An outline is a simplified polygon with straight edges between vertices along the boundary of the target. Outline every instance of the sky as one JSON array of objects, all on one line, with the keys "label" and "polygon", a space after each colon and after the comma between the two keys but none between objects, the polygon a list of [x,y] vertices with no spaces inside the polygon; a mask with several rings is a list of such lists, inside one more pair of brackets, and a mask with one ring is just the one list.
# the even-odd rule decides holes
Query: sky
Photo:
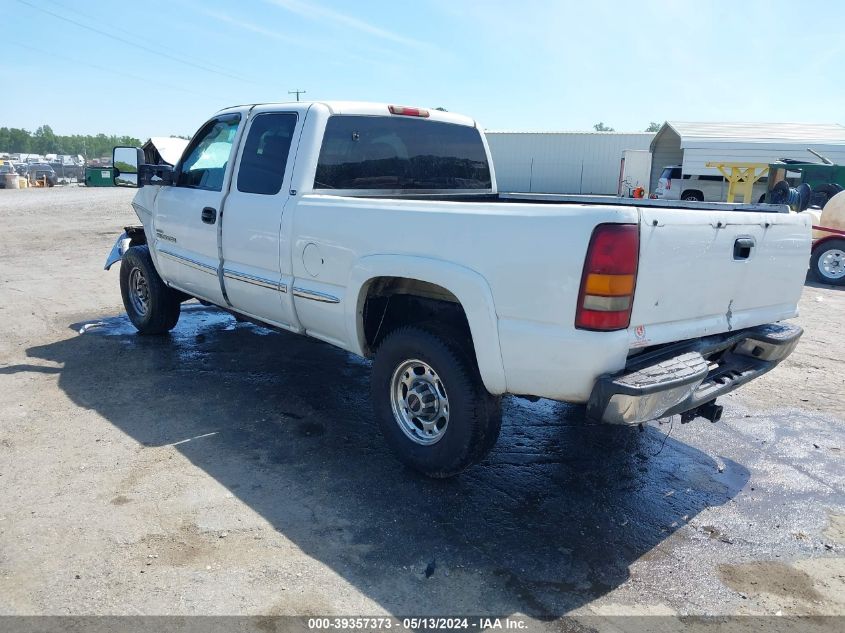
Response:
[{"label": "sky", "polygon": [[0,126],[30,129],[49,123],[56,134],[128,134],[142,139],[162,135],[190,135],[218,109],[237,104],[294,100],[289,90],[305,90],[302,100],[365,100],[425,107],[442,107],[474,117],[485,130],[587,130],[600,121],[620,131],[642,131],[652,121],[845,122],[845,84],[843,80],[845,1],[696,1],[387,0],[167,0],[1,0],[0,39]]}]

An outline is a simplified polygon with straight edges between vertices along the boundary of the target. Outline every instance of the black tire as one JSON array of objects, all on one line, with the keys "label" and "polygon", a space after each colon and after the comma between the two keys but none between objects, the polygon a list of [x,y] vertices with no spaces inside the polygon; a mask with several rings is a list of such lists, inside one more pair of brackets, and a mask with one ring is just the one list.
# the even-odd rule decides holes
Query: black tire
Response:
[{"label": "black tire", "polygon": [[770,198],[772,204],[786,204],[789,200],[791,188],[785,180],[781,180],[776,183],[772,189]]},{"label": "black tire", "polygon": [[823,242],[814,248],[812,253],[810,266],[815,276],[821,283],[839,286],[845,286],[845,275],[837,277],[831,277],[824,267],[831,264],[830,257],[835,255],[837,251],[843,257],[834,257],[833,262],[840,268],[845,265],[845,239],[831,239]]},{"label": "black tire", "polygon": [[828,183],[817,186],[813,191],[816,193],[824,194],[823,202],[819,205],[822,209],[832,197],[843,191],[843,187],[841,185],[834,183]]},{"label": "black tire", "polygon": [[[147,245],[131,246],[122,257],[120,272],[120,284],[123,303],[129,318],[140,334],[146,335],[166,333],[174,328],[180,316],[180,294],[166,286],[156,270]],[[138,286],[146,286],[146,303],[138,299]],[[145,304],[146,309],[142,309]]]},{"label": "black tire", "polygon": [[[496,443],[501,427],[500,397],[491,395],[483,386],[473,353],[451,336],[445,336],[428,327],[406,326],[395,330],[386,336],[379,347],[374,361],[371,382],[371,399],[376,419],[388,444],[400,461],[411,468],[433,478],[446,478],[456,475],[484,458]],[[447,395],[449,416],[438,440],[434,444],[423,445],[408,435],[394,414],[392,393],[394,375],[402,365],[411,360],[420,361],[433,369]]]},{"label": "black tire", "polygon": [[681,199],[687,201],[692,201],[703,202],[704,200],[703,194],[697,191],[686,191],[682,193]]}]

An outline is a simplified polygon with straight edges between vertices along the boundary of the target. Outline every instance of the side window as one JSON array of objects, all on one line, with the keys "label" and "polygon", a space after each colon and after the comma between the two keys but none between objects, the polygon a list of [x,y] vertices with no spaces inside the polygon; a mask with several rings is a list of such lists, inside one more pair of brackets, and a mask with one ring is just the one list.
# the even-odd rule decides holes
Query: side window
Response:
[{"label": "side window", "polygon": [[241,192],[269,195],[275,195],[281,190],[286,168],[287,161],[298,116],[293,113],[267,113],[257,115],[251,125],[244,147],[238,172],[237,190]]},{"label": "side window", "polygon": [[222,190],[225,172],[240,119],[240,115],[231,115],[210,121],[197,133],[185,151],[176,180],[176,186],[218,191]]}]

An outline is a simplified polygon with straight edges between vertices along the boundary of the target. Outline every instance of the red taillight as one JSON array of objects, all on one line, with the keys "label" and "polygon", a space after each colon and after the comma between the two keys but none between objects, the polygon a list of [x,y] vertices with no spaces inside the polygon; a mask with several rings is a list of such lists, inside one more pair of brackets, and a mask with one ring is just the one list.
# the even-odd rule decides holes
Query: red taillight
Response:
[{"label": "red taillight", "polygon": [[671,179],[667,179],[666,184],[666,190],[670,190],[671,188]]},{"label": "red taillight", "polygon": [[601,224],[594,229],[587,253],[582,277],[575,322],[577,328],[595,330],[621,330],[629,326],[637,273],[639,249],[639,230],[637,225],[625,224]]},{"label": "red taillight", "polygon": [[429,117],[429,111],[424,109],[403,106],[389,105],[388,107],[391,114],[397,115],[412,116],[425,118]]}]

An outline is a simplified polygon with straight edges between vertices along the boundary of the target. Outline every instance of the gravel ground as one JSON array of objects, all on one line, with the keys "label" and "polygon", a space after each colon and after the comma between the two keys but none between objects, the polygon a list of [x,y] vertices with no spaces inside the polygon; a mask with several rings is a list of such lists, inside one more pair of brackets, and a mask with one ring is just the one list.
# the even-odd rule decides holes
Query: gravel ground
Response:
[{"label": "gravel ground", "polygon": [[104,272],[101,264],[123,225],[135,221],[128,203],[134,191],[71,187],[0,192],[0,458],[0,614],[521,614],[550,628],[566,613],[585,619],[626,614],[845,614],[845,375],[843,371],[845,290],[806,284],[798,321],[807,331],[797,351],[777,370],[724,399],[724,421],[652,424],[643,433],[585,425],[580,407],[506,399],[502,437],[488,460],[450,482],[425,481],[397,465],[371,423],[367,395],[369,364],[322,343],[241,323],[213,309],[188,304],[172,337],[136,337],[120,306],[117,271]]}]

